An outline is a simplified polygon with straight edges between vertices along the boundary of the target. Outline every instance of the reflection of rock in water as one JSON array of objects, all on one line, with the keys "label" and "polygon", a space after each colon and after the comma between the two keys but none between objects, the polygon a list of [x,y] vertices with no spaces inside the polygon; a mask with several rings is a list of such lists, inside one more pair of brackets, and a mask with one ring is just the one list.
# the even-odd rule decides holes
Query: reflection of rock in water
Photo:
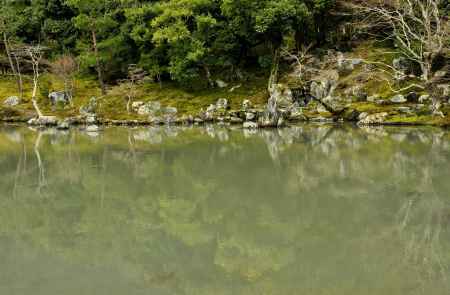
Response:
[{"label": "reflection of rock in water", "polygon": [[150,127],[144,130],[140,130],[134,133],[133,136],[136,141],[143,141],[147,142],[151,144],[157,144],[162,143],[163,140],[160,127]]},{"label": "reflection of rock in water", "polygon": [[6,130],[8,131],[3,131],[4,135],[11,141],[15,143],[21,143],[22,141],[22,137],[21,133],[15,130]]},{"label": "reflection of rock in water", "polygon": [[214,125],[210,124],[209,124],[205,126],[205,130],[207,135],[212,138],[215,138],[216,136],[215,128]]},{"label": "reflection of rock in water", "polygon": [[261,135],[265,142],[267,146],[269,153],[271,157],[274,161],[278,161],[279,159],[279,155],[283,148],[283,142],[281,137],[280,137],[278,133],[273,130],[261,130]]},{"label": "reflection of rock in water", "polygon": [[166,125],[164,129],[164,131],[167,137],[171,137],[173,138],[178,136],[179,132],[179,127],[171,125]]},{"label": "reflection of rock in water", "polygon": [[256,136],[258,134],[258,130],[256,129],[243,129],[242,131],[245,138],[250,138]]},{"label": "reflection of rock in water", "polygon": [[227,142],[229,139],[229,135],[227,130],[223,128],[221,129],[217,132],[217,136],[220,141],[223,142]]}]

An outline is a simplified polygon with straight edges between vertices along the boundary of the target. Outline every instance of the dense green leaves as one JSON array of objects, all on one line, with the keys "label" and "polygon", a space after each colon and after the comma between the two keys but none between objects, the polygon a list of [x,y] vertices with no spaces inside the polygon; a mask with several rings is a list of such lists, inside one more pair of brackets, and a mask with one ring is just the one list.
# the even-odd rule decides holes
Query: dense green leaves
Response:
[{"label": "dense green leaves", "polygon": [[51,48],[53,54],[70,51],[79,57],[85,70],[94,72],[95,62],[93,55],[92,33],[95,32],[98,44],[98,55],[107,75],[106,80],[113,80],[123,76],[129,63],[138,63],[143,67],[156,79],[171,79],[191,86],[193,81],[203,81],[204,86],[215,75],[227,76],[223,78],[234,78],[241,69],[264,59],[288,37],[294,38],[297,45],[313,41],[323,42],[324,36],[325,17],[334,6],[335,0],[167,0],[156,1],[116,0],[111,1],[95,0],[27,0],[13,1],[3,0],[3,10],[0,14],[0,18],[9,25],[2,25],[3,31],[7,26],[9,35],[20,41],[30,43],[43,43]]}]

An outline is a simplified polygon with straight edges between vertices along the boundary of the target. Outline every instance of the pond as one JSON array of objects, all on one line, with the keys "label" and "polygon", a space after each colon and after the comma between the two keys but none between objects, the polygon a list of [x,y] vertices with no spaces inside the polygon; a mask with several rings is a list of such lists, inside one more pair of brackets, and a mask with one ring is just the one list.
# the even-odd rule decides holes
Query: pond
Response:
[{"label": "pond", "polygon": [[87,133],[83,131],[34,130],[18,126],[0,126],[0,294],[16,295],[188,294],[377,294],[450,294],[450,132],[442,129],[426,128],[359,128],[347,125],[301,125],[284,129],[251,131],[218,126],[186,127],[107,128],[99,133]]}]

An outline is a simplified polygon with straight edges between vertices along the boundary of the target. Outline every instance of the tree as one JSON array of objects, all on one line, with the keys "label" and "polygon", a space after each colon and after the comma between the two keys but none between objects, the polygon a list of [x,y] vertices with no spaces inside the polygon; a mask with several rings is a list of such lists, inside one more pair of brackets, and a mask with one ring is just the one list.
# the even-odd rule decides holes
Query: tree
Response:
[{"label": "tree", "polygon": [[64,91],[65,95],[69,98],[70,103],[73,104],[74,77],[78,69],[78,65],[74,57],[68,54],[64,54],[52,63],[52,70],[57,76],[61,77],[64,83]]},{"label": "tree", "polygon": [[[387,36],[397,45],[401,54],[409,60],[416,63],[420,66],[423,80],[428,81],[433,77],[433,65],[436,60],[442,56],[448,36],[448,26],[441,13],[440,8],[443,2],[442,0],[400,0],[395,2],[389,1],[384,1],[381,3],[373,3],[369,1],[355,6],[367,15],[365,21],[369,27],[377,29],[384,28],[390,29]],[[381,30],[384,38],[386,30]]]},{"label": "tree", "polygon": [[48,49],[40,45],[32,46],[34,45],[25,45],[20,48],[16,49],[16,54],[22,56],[26,62],[30,63],[32,67],[33,73],[33,80],[32,101],[33,107],[34,107],[39,118],[44,117],[38,105],[37,100],[37,93],[39,86],[39,80],[41,72],[40,71],[40,66],[43,59],[44,52]]},{"label": "tree", "polygon": [[103,66],[99,52],[98,43],[98,34],[103,32],[117,25],[113,18],[111,16],[111,11],[116,7],[117,3],[116,1],[86,0],[66,0],[68,5],[77,11],[77,16],[73,19],[76,27],[82,31],[87,30],[90,34],[95,61],[98,79],[101,89],[103,95],[106,94],[106,88],[103,71]]},{"label": "tree", "polygon": [[2,35],[2,39],[4,47],[8,60],[12,74],[16,77],[17,84],[19,96],[21,98],[23,98],[23,84],[21,75],[20,70],[20,66],[19,61],[17,55],[14,54],[10,40],[11,35],[13,35],[14,31],[12,24],[12,20],[14,15],[13,2],[8,0],[1,0],[2,8],[0,11],[0,31]]},{"label": "tree", "polygon": [[131,104],[133,100],[136,96],[136,87],[137,85],[142,83],[145,79],[147,74],[143,69],[138,67],[134,64],[130,64],[128,67],[128,78],[121,81],[122,82],[121,87],[125,88],[127,100],[127,112],[131,112]]}]

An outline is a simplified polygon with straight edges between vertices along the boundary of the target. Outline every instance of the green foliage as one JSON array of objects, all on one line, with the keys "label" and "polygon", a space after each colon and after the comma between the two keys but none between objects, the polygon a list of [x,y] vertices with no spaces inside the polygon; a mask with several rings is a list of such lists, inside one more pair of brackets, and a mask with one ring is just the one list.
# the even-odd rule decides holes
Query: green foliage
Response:
[{"label": "green foliage", "polygon": [[207,80],[215,76],[232,79],[238,76],[239,69],[254,66],[268,66],[264,61],[274,48],[281,46],[287,36],[295,36],[296,45],[322,39],[328,12],[333,8],[335,0],[179,0],[154,1],[114,0],[110,1],[98,0],[21,0],[17,1],[3,0],[3,8],[0,14],[0,30],[7,31],[9,37],[28,43],[42,43],[51,48],[50,57],[66,52],[77,55],[85,72],[94,74],[96,61],[93,55],[92,34],[96,33],[100,62],[106,75],[105,80],[112,82],[125,76],[128,64],[135,63],[146,69],[156,80],[170,79],[186,85],[191,85],[195,82]]}]

